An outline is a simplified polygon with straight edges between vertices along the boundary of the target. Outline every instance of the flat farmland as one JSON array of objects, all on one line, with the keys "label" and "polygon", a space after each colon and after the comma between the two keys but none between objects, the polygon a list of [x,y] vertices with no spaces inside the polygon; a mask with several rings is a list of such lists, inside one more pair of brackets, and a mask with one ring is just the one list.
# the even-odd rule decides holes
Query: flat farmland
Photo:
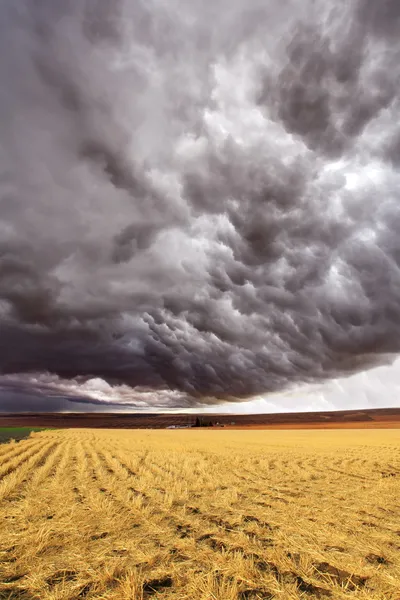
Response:
[{"label": "flat farmland", "polygon": [[304,430],[288,431],[71,429],[33,433],[28,440],[0,445],[0,599],[16,600],[119,599],[279,600],[319,598],[366,600],[400,600],[400,430]]}]

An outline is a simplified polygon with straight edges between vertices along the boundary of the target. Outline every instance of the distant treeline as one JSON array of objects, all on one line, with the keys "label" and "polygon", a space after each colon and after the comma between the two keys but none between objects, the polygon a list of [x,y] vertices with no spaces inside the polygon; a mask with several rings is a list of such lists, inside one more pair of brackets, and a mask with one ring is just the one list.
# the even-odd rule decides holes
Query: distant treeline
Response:
[{"label": "distant treeline", "polygon": [[197,417],[195,421],[195,424],[191,426],[194,427],[205,427],[224,426],[217,422],[218,423],[215,423],[211,420],[204,419],[200,417]]}]

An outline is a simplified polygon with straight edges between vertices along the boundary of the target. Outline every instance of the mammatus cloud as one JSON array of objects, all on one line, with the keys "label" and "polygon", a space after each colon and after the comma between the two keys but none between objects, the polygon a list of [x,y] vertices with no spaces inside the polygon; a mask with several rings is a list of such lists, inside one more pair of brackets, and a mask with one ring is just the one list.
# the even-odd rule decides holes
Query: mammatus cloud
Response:
[{"label": "mammatus cloud", "polygon": [[242,399],[330,378],[374,364],[382,353],[400,352],[400,6],[397,0],[341,2],[331,0],[275,2],[217,0],[213,3],[170,1],[96,0],[5,0],[0,7],[0,367],[3,377],[49,379],[62,390],[69,386],[85,391],[91,379],[131,397],[148,405],[186,406]]}]

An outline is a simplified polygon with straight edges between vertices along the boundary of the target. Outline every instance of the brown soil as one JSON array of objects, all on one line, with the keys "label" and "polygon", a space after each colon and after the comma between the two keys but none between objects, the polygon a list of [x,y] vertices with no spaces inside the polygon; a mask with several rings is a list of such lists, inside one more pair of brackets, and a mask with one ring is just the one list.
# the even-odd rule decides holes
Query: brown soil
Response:
[{"label": "brown soil", "polygon": [[381,422],[377,421],[369,422],[342,422],[320,423],[311,422],[291,423],[272,424],[242,425],[238,424],[233,426],[229,425],[225,427],[228,429],[243,430],[261,430],[265,429],[286,430],[295,430],[310,429],[314,430],[321,429],[396,429],[400,428],[400,420],[395,421],[389,421]]},{"label": "brown soil", "polygon": [[289,429],[293,430],[304,429],[396,429],[400,428],[400,408],[389,408],[387,409],[376,409],[304,413],[269,414],[259,415],[251,414],[247,415],[161,414],[141,414],[83,413],[55,414],[57,413],[0,415],[0,427],[20,427],[24,426],[35,427],[76,428],[101,428],[140,429],[144,428],[157,429],[173,426],[177,427],[181,426],[192,427],[195,423],[197,416],[204,421],[211,421],[214,425],[213,429],[218,429],[222,426],[227,429]]}]

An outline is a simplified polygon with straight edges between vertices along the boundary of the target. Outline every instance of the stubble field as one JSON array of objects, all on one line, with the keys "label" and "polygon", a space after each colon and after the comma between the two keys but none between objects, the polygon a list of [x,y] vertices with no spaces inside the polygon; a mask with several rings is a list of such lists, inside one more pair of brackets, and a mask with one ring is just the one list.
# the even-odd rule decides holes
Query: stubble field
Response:
[{"label": "stubble field", "polygon": [[0,445],[0,599],[25,600],[109,599],[122,600],[162,599],[237,600],[319,598],[366,600],[400,600],[400,430],[292,431],[184,431],[64,430],[33,433],[27,441]]}]

